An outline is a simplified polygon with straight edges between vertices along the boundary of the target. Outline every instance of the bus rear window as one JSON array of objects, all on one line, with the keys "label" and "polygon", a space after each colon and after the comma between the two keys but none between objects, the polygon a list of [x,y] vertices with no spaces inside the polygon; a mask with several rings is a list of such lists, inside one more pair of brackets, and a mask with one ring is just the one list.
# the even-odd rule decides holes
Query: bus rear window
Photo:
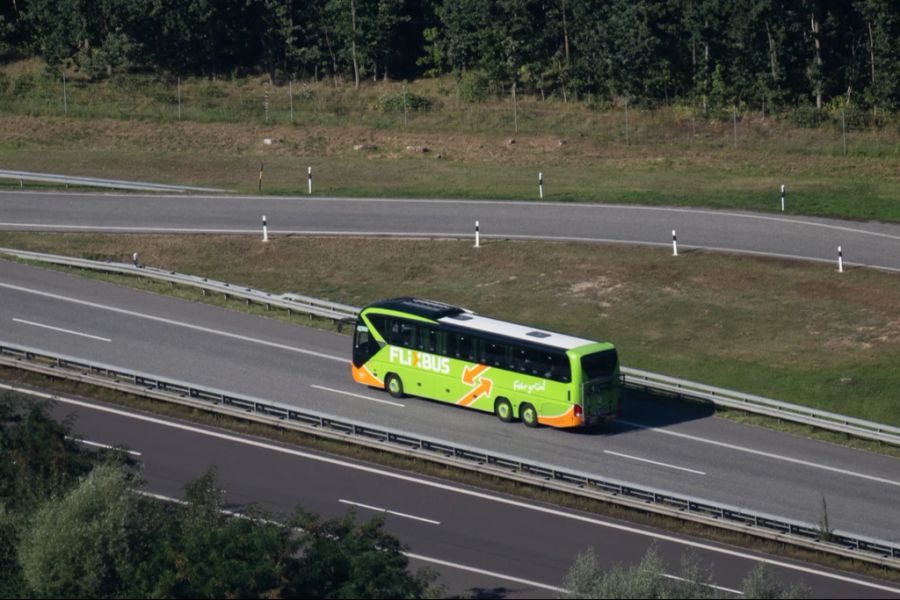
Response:
[{"label": "bus rear window", "polygon": [[618,362],[617,353],[615,349],[610,349],[588,355],[581,358],[581,363],[584,379],[586,381],[602,378],[608,378],[613,376]]}]

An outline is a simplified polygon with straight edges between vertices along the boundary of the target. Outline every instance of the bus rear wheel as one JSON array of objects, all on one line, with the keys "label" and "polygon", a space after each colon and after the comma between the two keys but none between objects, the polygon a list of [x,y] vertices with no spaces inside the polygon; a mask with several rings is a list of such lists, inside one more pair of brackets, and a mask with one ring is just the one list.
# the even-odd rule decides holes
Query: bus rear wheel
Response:
[{"label": "bus rear wheel", "polygon": [[513,419],[513,411],[510,402],[504,398],[498,398],[495,403],[495,415],[503,422],[510,423]]},{"label": "bus rear wheel", "polygon": [[539,426],[537,410],[531,405],[526,403],[521,405],[520,412],[520,418],[526,426],[534,428]]},{"label": "bus rear wheel", "polygon": [[404,390],[402,380],[396,374],[390,374],[386,377],[385,386],[391,396],[398,399],[404,397]]}]

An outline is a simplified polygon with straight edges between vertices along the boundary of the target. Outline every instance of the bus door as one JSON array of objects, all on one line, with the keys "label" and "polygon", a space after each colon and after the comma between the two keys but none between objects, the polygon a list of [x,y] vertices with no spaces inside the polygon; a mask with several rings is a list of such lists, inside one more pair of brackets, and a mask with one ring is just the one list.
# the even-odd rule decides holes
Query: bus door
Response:
[{"label": "bus door", "polygon": [[355,326],[352,362],[356,367],[360,367],[364,364],[376,354],[380,348],[380,344],[374,339],[365,323],[360,319],[358,319]]}]

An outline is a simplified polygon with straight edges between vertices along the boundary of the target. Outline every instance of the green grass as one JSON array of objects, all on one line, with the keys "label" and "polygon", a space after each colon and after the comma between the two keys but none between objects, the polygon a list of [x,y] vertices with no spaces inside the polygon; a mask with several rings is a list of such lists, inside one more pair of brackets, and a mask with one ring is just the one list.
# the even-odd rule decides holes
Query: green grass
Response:
[{"label": "green grass", "polygon": [[900,368],[900,276],[859,268],[839,274],[830,266],[773,259],[692,252],[676,259],[666,250],[617,246],[530,242],[491,242],[476,251],[469,241],[449,241],[276,237],[268,244],[241,236],[168,236],[8,233],[0,235],[1,246],[126,261],[137,250],[144,263],[279,293],[298,292],[356,305],[395,295],[420,295],[459,304],[482,313],[616,343],[626,365],[894,425],[900,425]]},{"label": "green grass", "polygon": [[[405,128],[402,112],[379,110],[381,97],[398,94],[402,83],[368,82],[359,90],[326,82],[295,82],[293,122],[291,118],[287,84],[270,87],[270,119],[266,123],[262,100],[267,82],[263,79],[218,80],[186,79],[181,84],[182,108],[179,120],[175,80],[136,75],[93,84],[72,74],[68,84],[69,115],[63,116],[61,83],[44,77],[37,63],[20,63],[0,68],[0,161],[6,168],[226,187],[242,193],[256,193],[259,162],[265,163],[263,194],[306,194],[306,166],[314,166],[316,195],[537,199],[537,172],[545,173],[545,199],[552,201],[638,203],[777,211],[780,184],[788,184],[788,213],[900,222],[900,120],[849,131],[848,156],[842,156],[841,132],[831,122],[817,128],[796,128],[787,115],[774,119],[745,109],[739,120],[736,148],[731,124],[680,105],[630,109],[627,141],[623,107],[593,110],[583,103],[522,97],[519,108],[520,132],[514,135],[510,100],[496,97],[475,105],[458,100],[453,78],[412,82],[410,91],[431,101],[431,110],[411,112]],[[408,152],[408,146],[426,146],[430,152]],[[5,182],[0,187],[17,187],[19,182]]]}]

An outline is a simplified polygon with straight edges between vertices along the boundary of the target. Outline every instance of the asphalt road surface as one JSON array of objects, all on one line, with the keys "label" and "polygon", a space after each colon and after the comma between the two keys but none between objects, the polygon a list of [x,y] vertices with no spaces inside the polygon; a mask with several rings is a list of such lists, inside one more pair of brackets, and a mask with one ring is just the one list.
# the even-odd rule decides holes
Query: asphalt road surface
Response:
[{"label": "asphalt road surface", "polygon": [[576,432],[501,423],[494,416],[410,397],[397,401],[382,392],[362,387],[351,380],[349,370],[349,337],[175,299],[34,267],[0,261],[0,340],[303,407],[355,420],[593,474],[814,524],[820,520],[823,496],[827,501],[830,522],[836,530],[897,542],[900,538],[900,460],[728,421],[666,401],[628,401],[622,421],[595,432]]},{"label": "asphalt road surface", "polygon": [[184,485],[215,464],[230,509],[241,510],[252,504],[286,516],[298,505],[328,517],[340,516],[353,509],[362,520],[382,514],[388,530],[406,545],[415,567],[428,566],[437,570],[449,593],[467,593],[477,597],[550,597],[556,594],[576,554],[592,547],[602,564],[634,564],[654,545],[665,562],[667,574],[678,574],[681,558],[689,551],[712,570],[714,584],[722,591],[739,589],[742,580],[758,563],[765,563],[784,584],[805,584],[816,598],[900,597],[900,585],[858,576],[640,526],[409,473],[135,411],[77,399],[65,399],[57,403],[53,412],[60,417],[75,414],[75,430],[86,445],[125,446],[142,465],[147,491],[171,498],[182,498]]},{"label": "asphalt road surface", "polygon": [[0,191],[0,230],[31,230],[188,233],[192,232],[261,233],[261,215],[267,215],[270,235],[301,234],[474,237],[475,220],[479,221],[483,238],[569,240],[671,246],[673,229],[677,231],[679,249],[701,249],[836,262],[838,246],[842,246],[845,264],[900,270],[900,225],[832,220],[819,218],[699,209],[563,203],[390,199],[352,199],[296,197],[173,196]]}]

